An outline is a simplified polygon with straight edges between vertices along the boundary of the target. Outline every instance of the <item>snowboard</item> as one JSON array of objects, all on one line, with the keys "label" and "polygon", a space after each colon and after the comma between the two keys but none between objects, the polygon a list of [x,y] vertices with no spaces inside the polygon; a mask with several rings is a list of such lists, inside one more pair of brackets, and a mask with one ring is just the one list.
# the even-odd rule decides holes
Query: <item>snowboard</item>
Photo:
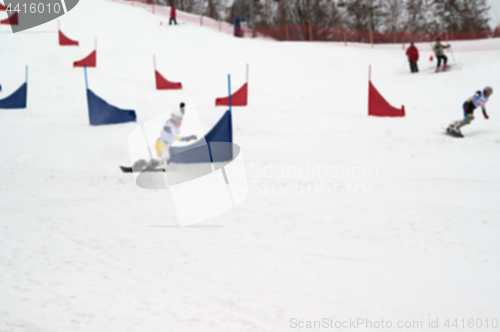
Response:
[{"label": "snowboard", "polygon": [[461,132],[457,132],[453,131],[448,128],[447,127],[446,132],[447,134],[453,137],[460,138],[464,138],[464,136]]},{"label": "snowboard", "polygon": [[448,68],[444,69],[445,68],[442,68],[438,71],[436,71],[435,69],[430,73],[433,74],[444,73],[449,71],[452,70],[459,69],[462,67],[460,66],[452,65],[448,65]]},{"label": "snowboard", "polygon": [[[144,169],[140,172],[165,172],[165,169],[161,168],[149,168],[149,167]],[[133,173],[133,168],[128,166],[119,166],[122,171],[122,172],[127,173]]]}]

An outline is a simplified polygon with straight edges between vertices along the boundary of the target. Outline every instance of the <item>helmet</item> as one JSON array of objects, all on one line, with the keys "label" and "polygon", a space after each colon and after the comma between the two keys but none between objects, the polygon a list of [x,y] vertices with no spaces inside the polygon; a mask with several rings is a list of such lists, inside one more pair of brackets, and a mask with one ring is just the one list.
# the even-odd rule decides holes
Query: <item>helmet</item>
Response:
[{"label": "helmet", "polygon": [[488,86],[484,88],[483,92],[486,94],[491,95],[493,91],[494,90],[490,87]]},{"label": "helmet", "polygon": [[180,110],[176,110],[171,113],[171,119],[178,122],[181,122],[183,118],[183,115],[181,111]]}]

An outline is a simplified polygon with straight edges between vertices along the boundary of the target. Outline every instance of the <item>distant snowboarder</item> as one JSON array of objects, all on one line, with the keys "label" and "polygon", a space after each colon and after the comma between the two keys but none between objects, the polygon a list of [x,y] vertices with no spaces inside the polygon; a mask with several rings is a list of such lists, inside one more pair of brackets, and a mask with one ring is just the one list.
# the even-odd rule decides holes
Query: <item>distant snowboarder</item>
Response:
[{"label": "distant snowboarder", "polygon": [[448,59],[447,58],[444,54],[444,48],[448,48],[452,45],[445,45],[441,44],[440,40],[442,40],[438,37],[437,36],[436,41],[436,42],[433,47],[433,50],[438,61],[436,69],[436,72],[440,71],[441,69],[441,61],[443,61],[443,67],[442,69],[445,70],[449,68],[447,64]]},{"label": "distant snowboarder", "polygon": [[180,136],[181,125],[185,111],[185,104],[181,101],[179,109],[172,112],[170,118],[165,123],[160,133],[160,136],[155,143],[156,157],[149,162],[142,160],[136,161],[132,167],[120,167],[124,172],[128,172],[132,171],[139,172],[150,166],[154,168],[161,165],[165,161],[167,161],[170,157],[169,149],[175,141],[180,141],[187,142],[198,139],[195,135],[185,136]]},{"label": "distant snowboarder", "polygon": [[417,62],[419,58],[419,54],[418,50],[415,46],[413,41],[412,41],[409,48],[407,49],[406,53],[410,65],[410,69],[412,73],[418,73],[418,67]]},{"label": "distant snowboarder", "polygon": [[449,125],[447,132],[455,136],[463,137],[463,134],[461,133],[460,128],[471,123],[472,120],[474,120],[473,111],[478,107],[482,108],[483,115],[485,119],[490,119],[486,111],[485,105],[494,90],[490,87],[485,87],[482,91],[478,91],[471,97],[464,102],[463,107],[464,115],[464,119],[456,121]]}]

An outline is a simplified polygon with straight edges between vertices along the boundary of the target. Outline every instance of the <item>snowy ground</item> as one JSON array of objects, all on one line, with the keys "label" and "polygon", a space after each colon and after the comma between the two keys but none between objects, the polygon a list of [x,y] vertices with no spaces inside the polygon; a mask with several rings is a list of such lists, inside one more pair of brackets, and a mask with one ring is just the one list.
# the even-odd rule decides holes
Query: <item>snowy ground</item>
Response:
[{"label": "snowy ground", "polygon": [[[61,19],[61,28],[69,37],[80,41],[80,47],[57,46],[56,21],[12,36],[8,26],[0,26],[0,82],[2,99],[24,82],[24,66],[29,64],[28,109],[0,110],[0,331],[287,331],[312,329],[292,328],[291,318],[302,322],[326,318],[336,321],[363,318],[380,322],[423,321],[423,327],[405,330],[449,330],[442,325],[448,319],[483,319],[483,329],[459,328],[454,330],[485,330],[485,319],[500,319],[500,39],[453,43],[454,59],[462,69],[439,75],[432,74],[429,45],[421,45],[420,75],[410,75],[400,45],[377,46],[374,50],[364,46],[331,43],[281,43],[267,40],[239,39],[186,23],[175,27],[159,26],[161,19],[139,8],[101,0],[85,0]],[[119,172],[117,164],[129,164],[127,136],[138,124],[89,127],[86,107],[83,70],[71,67],[93,49],[94,37],[98,37],[98,67],[88,71],[91,89],[118,108],[136,109],[139,123],[174,109],[180,101],[196,106],[204,131],[209,130],[225,110],[214,106],[214,98],[226,95],[226,73],[232,73],[233,90],[245,82],[245,64],[250,63],[249,107],[233,109],[234,140],[244,151],[250,191],[246,200],[234,210],[192,227],[176,228],[172,206],[164,192],[136,188],[131,175]],[[491,120],[484,121],[479,110],[475,121],[462,131],[467,136],[457,140],[442,133],[451,121],[461,118],[461,103],[485,84],[496,90],[487,106]],[[373,64],[372,80],[379,90],[395,106],[405,104],[407,116],[401,119],[367,118],[367,65]],[[183,82],[183,91],[155,91],[151,54],[156,53],[159,69],[169,80]],[[439,329],[428,329],[429,320],[439,320]]]}]

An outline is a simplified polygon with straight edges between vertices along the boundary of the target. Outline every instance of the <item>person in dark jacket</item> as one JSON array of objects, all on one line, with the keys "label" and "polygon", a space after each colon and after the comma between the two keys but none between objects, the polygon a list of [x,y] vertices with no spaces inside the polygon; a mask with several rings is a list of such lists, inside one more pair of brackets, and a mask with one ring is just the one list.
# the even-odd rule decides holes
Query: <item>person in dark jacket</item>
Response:
[{"label": "person in dark jacket", "polygon": [[419,58],[419,53],[417,48],[415,47],[414,42],[411,42],[410,47],[407,49],[406,54],[407,55],[410,66],[410,69],[412,73],[416,73],[419,71],[418,68],[417,62]]},{"label": "person in dark jacket", "polygon": [[242,31],[240,23],[240,19],[239,17],[235,17],[234,20],[234,36],[237,37],[242,37]]},{"label": "person in dark jacket", "polygon": [[169,26],[170,25],[171,25],[173,21],[175,25],[177,25],[176,16],[176,8],[173,6],[172,5],[170,12]]}]

